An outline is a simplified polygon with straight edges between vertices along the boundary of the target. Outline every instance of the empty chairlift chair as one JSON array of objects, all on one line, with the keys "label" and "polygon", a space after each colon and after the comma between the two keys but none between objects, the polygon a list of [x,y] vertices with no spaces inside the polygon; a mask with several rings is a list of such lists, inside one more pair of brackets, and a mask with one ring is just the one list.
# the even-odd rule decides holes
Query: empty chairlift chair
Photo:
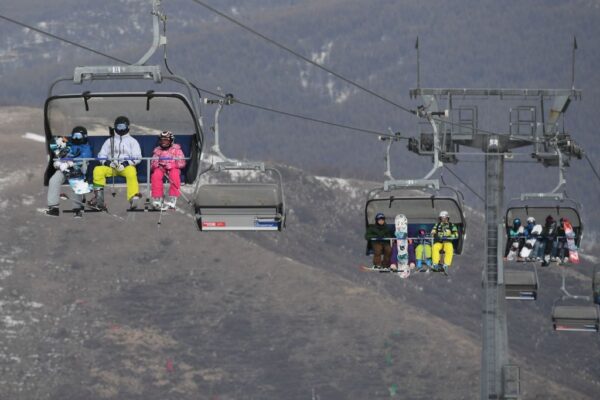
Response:
[{"label": "empty chairlift chair", "polygon": [[594,269],[593,281],[593,285],[592,286],[594,303],[600,305],[600,269],[596,266]]},{"label": "empty chairlift chair", "polygon": [[[285,202],[281,174],[275,168],[267,168],[262,163],[226,162],[221,162],[216,164],[210,174],[229,173],[231,179],[231,174],[238,174],[242,176],[251,176],[255,182],[199,183],[194,193],[194,206],[198,228],[202,231],[281,231],[285,224]],[[255,174],[263,176],[269,175],[274,183],[258,181]]]},{"label": "empty chairlift chair", "polygon": [[536,300],[539,287],[539,282],[535,266],[533,270],[504,270],[505,298],[509,300]]},{"label": "empty chairlift chair", "polygon": [[[589,296],[573,295],[567,291],[565,281],[565,268],[562,266],[562,283],[561,290],[564,295],[555,301],[552,311],[552,321],[554,330],[559,331],[571,331],[598,332],[600,329],[600,314],[598,305],[591,302]],[[594,276],[593,281],[597,278]]]}]

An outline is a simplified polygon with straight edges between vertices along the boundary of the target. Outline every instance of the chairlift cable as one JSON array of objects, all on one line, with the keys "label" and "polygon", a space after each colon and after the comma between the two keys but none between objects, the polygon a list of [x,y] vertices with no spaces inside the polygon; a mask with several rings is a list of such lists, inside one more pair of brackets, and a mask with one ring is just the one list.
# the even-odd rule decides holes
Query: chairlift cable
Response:
[{"label": "chairlift cable", "polygon": [[470,186],[453,171],[446,165],[443,166],[454,176],[468,189],[477,197],[483,202],[485,203],[485,199],[476,191]]},{"label": "chairlift cable", "polygon": [[206,8],[212,12],[233,23],[266,41],[316,67],[321,69],[343,81],[380,99],[404,111],[414,115],[414,111],[399,104],[363,86],[320,64],[295,51],[288,47],[276,41],[235,19],[200,0],[191,0],[194,2]]},{"label": "chairlift cable", "polygon": [[[220,11],[200,0],[192,0],[192,1],[251,33],[256,36],[281,49],[326,72],[351,85],[365,92],[414,116],[418,116],[417,111],[401,105],[372,90],[367,88],[321,64],[314,61],[269,37],[261,33],[228,15]],[[501,135],[500,133],[486,130],[479,128],[472,128],[471,126],[443,120],[433,117],[432,120],[454,126],[473,129],[475,131],[490,135]]]},{"label": "chairlift cable", "polygon": [[58,36],[23,23],[10,18],[0,14],[0,18],[18,25],[55,39],[86,50],[91,52],[111,59],[118,62],[122,63],[129,64],[128,62],[118,58],[109,55],[89,47],[67,39]]},{"label": "chairlift cable", "polygon": [[[263,106],[253,104],[236,99],[236,102],[246,106],[256,108],[265,111],[281,114],[286,116],[337,127],[375,135],[394,137],[388,133],[362,128],[353,127],[351,126],[304,116]],[[103,52],[93,49],[75,42],[39,29],[4,16],[0,14],[0,18],[1,18],[37,32],[55,39],[89,51],[102,56],[119,62],[125,64],[131,64],[130,62],[107,54]],[[212,95],[220,97],[224,97],[221,95],[199,87],[192,82],[189,84],[197,91],[201,99],[200,91],[203,91]],[[164,61],[165,66],[169,73],[174,75],[170,68],[166,59]],[[400,138],[404,139],[408,140],[408,138]]]},{"label": "chairlift cable", "polygon": [[589,158],[587,154],[585,154],[585,157],[590,167],[594,173],[597,179],[600,181],[600,176],[596,170],[593,164]]}]

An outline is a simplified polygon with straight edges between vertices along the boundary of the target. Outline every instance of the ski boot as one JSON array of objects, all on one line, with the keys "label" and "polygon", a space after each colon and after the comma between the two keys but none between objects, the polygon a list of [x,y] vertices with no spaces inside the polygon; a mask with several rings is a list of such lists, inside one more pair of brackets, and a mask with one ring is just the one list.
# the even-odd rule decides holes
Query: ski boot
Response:
[{"label": "ski boot", "polygon": [[443,264],[442,267],[441,271],[444,275],[448,276],[449,265],[445,264]]},{"label": "ski boot", "polygon": [[168,196],[164,203],[164,205],[168,207],[170,209],[175,209],[176,207],[176,205],[177,197],[173,196]]},{"label": "ski boot", "polygon": [[161,198],[155,197],[156,198],[152,198],[152,202],[151,204],[154,210],[161,210],[163,203]]},{"label": "ski boot", "polygon": [[100,211],[104,211],[106,210],[106,206],[104,200],[104,188],[102,187],[100,188],[94,188],[94,196],[88,203],[89,206],[94,209]]},{"label": "ski boot", "polygon": [[76,208],[74,209],[73,210],[73,217],[77,219],[81,219],[83,216],[83,208]]},{"label": "ski boot", "polygon": [[129,201],[130,203],[130,209],[133,210],[137,209],[138,205],[138,200],[142,197],[141,193],[137,193],[133,195]]},{"label": "ski boot", "polygon": [[59,206],[57,205],[55,206],[47,206],[49,207],[45,210],[45,214],[49,216],[57,217],[60,215]]}]

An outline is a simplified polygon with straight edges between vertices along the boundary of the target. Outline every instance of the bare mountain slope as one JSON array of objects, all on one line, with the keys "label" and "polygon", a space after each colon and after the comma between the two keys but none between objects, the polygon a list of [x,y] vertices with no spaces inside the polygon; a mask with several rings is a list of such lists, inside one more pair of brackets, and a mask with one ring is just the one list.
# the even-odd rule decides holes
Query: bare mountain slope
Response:
[{"label": "bare mountain slope", "polygon": [[[0,146],[4,149],[0,161],[0,218],[3,228],[0,238],[0,363],[2,370],[0,398],[45,399],[370,399],[396,397],[410,399],[478,398],[479,336],[478,279],[481,262],[479,217],[471,214],[473,243],[459,260],[449,280],[436,275],[417,276],[407,281],[359,272],[354,266],[362,262],[361,205],[368,183],[317,178],[297,169],[283,167],[291,210],[288,230],[281,234],[199,234],[188,216],[176,213],[167,215],[158,231],[155,214],[126,216],[122,194],[113,201],[111,209],[130,221],[124,222],[107,215],[89,214],[81,221],[72,221],[70,216],[56,220],[33,211],[46,202],[41,180],[44,162],[43,144],[20,138],[27,131],[41,132],[41,112],[35,109],[1,108]],[[597,336],[578,336],[578,344],[550,332],[543,315],[548,303],[513,311],[510,328],[522,342],[516,362],[523,366],[525,398],[592,399],[598,390],[597,369],[587,364],[598,358]],[[554,355],[538,355],[551,346],[564,346],[565,361]],[[526,337],[538,336],[539,343],[530,347]]]}]

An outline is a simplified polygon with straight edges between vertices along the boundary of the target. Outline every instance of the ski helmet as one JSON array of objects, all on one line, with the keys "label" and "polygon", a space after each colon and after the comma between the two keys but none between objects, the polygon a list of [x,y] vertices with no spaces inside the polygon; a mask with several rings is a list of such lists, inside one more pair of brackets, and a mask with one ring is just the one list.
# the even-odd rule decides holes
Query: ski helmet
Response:
[{"label": "ski helmet", "polygon": [[385,216],[383,213],[377,213],[375,217],[375,219],[376,221],[381,219],[385,220],[386,217]]},{"label": "ski helmet", "polygon": [[553,215],[548,215],[546,218],[546,223],[549,224],[554,222],[555,221],[553,217],[551,216]]},{"label": "ski helmet", "polygon": [[159,134],[159,145],[161,148],[165,148],[165,149],[170,147],[174,141],[174,136],[171,131],[164,131]]},{"label": "ski helmet", "polygon": [[426,236],[427,234],[426,230],[425,229],[421,229],[418,231],[418,235],[421,236]]},{"label": "ski helmet", "polygon": [[535,224],[536,220],[535,222],[535,218],[530,216],[530,217],[527,218],[527,223],[530,224]]},{"label": "ski helmet", "polygon": [[87,130],[85,127],[81,126],[77,126],[75,127],[74,127],[71,133],[71,143],[78,145],[87,143]]},{"label": "ski helmet", "polygon": [[439,218],[449,218],[449,214],[448,212],[444,210],[445,211],[441,211],[439,215]]},{"label": "ski helmet", "polygon": [[513,227],[515,228],[519,228],[521,226],[521,222],[520,218],[515,218],[513,221]]},{"label": "ski helmet", "polygon": [[120,116],[115,119],[114,124],[114,128],[115,132],[121,136],[126,134],[129,132],[129,128],[130,122],[128,118],[124,116]]}]

